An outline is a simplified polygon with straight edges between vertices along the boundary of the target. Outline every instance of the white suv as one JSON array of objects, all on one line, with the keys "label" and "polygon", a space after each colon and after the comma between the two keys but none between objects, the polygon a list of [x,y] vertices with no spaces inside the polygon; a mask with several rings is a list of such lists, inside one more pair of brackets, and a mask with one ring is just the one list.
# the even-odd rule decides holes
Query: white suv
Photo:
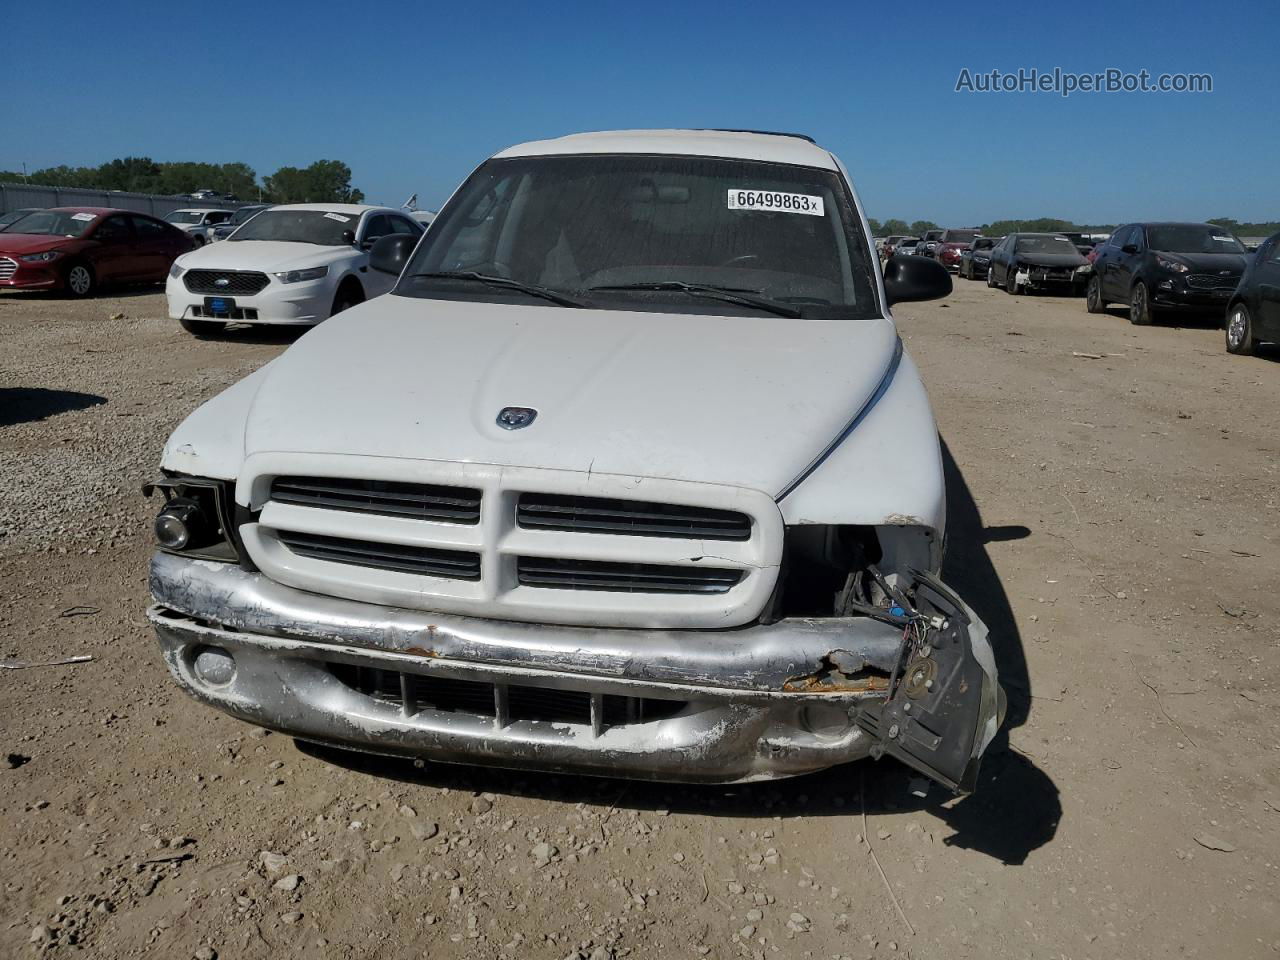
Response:
[{"label": "white suv", "polygon": [[510,148],[487,161],[459,188],[423,238],[385,237],[374,246],[369,272],[399,278],[393,293],[349,310],[190,415],[163,450],[150,614],[171,674],[194,697],[240,718],[309,740],[444,761],[668,780],[727,782],[793,775],[887,752],[961,793],[974,788],[980,757],[998,728],[1004,703],[985,626],[938,577],[945,529],[942,457],[929,401],[888,311],[894,301],[945,296],[952,281],[939,263],[902,255],[880,270],[861,206],[837,158],[804,137],[725,131],[638,131],[574,136]]},{"label": "white suv", "polygon": [[164,217],[166,222],[190,235],[197,246],[203,245],[208,239],[208,232],[212,227],[230,220],[235,211],[219,208],[189,208],[172,211]]},{"label": "white suv", "polygon": [[388,208],[348,204],[295,204],[270,207],[243,224],[226,241],[200,248],[175,260],[166,285],[169,314],[192,333],[207,335],[218,332],[228,323],[313,325],[356,304],[389,291],[396,278],[368,270],[369,250],[378,238],[396,234],[415,244],[424,228],[402,212]]}]

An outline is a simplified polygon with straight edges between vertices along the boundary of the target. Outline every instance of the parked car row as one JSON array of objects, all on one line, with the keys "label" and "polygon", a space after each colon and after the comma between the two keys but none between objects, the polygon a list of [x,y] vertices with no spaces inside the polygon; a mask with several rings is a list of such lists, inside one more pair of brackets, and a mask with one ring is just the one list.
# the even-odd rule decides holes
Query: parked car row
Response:
[{"label": "parked car row", "polygon": [[1225,311],[1226,348],[1233,353],[1250,353],[1259,341],[1280,342],[1280,235],[1268,239],[1254,252],[1228,229],[1213,224],[1192,222],[1140,222],[1120,225],[1105,239],[1076,232],[1019,232],[995,239],[960,230],[930,231],[918,242],[908,237],[888,237],[881,248],[883,258],[914,254],[934,257],[965,280],[981,279],[1012,294],[1054,292],[1084,297],[1088,312],[1100,313],[1116,302],[1125,305],[1133,325],[1149,325],[1167,314]]}]

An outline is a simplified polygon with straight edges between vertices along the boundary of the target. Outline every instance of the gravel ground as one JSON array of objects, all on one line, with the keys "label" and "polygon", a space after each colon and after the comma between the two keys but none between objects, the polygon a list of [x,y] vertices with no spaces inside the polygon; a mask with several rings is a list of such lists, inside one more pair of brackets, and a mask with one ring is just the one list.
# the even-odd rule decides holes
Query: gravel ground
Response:
[{"label": "gravel ground", "polygon": [[1120,313],[1090,317],[1077,299],[1017,297],[960,280],[950,300],[901,309],[901,330],[929,385],[947,452],[951,521],[947,576],[991,626],[1010,700],[1009,722],[989,754],[978,793],[962,800],[913,797],[908,772],[890,762],[864,763],[789,782],[725,789],[672,787],[389,762],[302,747],[198,706],[171,686],[142,617],[153,510],[137,490],[152,475],[164,437],[193,407],[287,348],[292,336],[241,332],[202,342],[165,320],[162,296],[149,292],[79,302],[4,293],[0,307],[0,658],[36,662],[88,654],[90,662],[0,672],[0,883],[0,956],[420,958],[815,957],[1255,957],[1279,952],[1280,781],[1277,676],[1280,464],[1280,351],[1256,358],[1228,357],[1211,325],[1133,329]]}]

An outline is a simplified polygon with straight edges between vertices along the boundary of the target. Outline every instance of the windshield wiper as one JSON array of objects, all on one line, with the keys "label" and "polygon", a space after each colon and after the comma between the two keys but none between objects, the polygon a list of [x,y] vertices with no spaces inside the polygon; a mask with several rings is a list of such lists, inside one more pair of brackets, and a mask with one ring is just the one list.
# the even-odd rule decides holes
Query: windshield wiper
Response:
[{"label": "windshield wiper", "polygon": [[587,292],[640,290],[661,291],[676,291],[751,307],[773,313],[786,318],[799,318],[803,315],[799,310],[780,301],[756,295],[756,292],[696,283],[689,283],[681,281],[656,281],[654,282],[595,286],[588,288]]},{"label": "windshield wiper", "polygon": [[442,279],[469,280],[493,286],[504,287],[517,290],[545,299],[563,306],[581,308],[587,306],[583,302],[548,288],[506,277],[484,274],[474,271],[426,271],[407,275],[409,279],[428,278]]}]

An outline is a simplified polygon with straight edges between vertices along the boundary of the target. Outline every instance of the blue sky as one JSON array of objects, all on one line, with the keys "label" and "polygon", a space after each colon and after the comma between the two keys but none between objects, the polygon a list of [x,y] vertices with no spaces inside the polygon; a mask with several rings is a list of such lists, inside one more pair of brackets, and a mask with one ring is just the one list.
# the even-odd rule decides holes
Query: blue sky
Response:
[{"label": "blue sky", "polygon": [[[584,130],[651,126],[732,127],[803,131],[837,153],[849,168],[870,216],[975,224],[1008,217],[1061,216],[1084,222],[1227,216],[1242,220],[1280,220],[1275,161],[1280,146],[1274,49],[1280,30],[1280,4],[1104,3],[1040,4],[676,3],[436,3],[351,2],[72,3],[26,5],[0,56],[0,80],[8,90],[0,126],[0,170],[99,163],[117,156],[248,162],[260,174],[322,158],[345,160],[369,199],[398,204],[416,190],[424,207],[437,207],[477,162],[510,143]],[[1210,73],[1215,87],[1209,94],[961,94],[953,89],[965,67],[974,72],[1020,68]]]}]

